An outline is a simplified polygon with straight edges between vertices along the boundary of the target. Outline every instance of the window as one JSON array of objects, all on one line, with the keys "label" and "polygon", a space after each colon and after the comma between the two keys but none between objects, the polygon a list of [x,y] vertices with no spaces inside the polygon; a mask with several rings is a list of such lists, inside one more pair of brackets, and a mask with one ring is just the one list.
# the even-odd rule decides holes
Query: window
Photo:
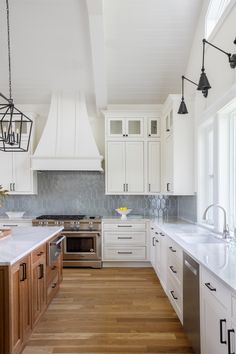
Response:
[{"label": "window", "polygon": [[232,0],[211,0],[207,11],[205,22],[205,34],[206,38],[208,38],[216,26],[218,22],[222,16],[226,8]]},{"label": "window", "polygon": [[[227,222],[232,232],[236,227],[236,99],[234,99],[200,127],[199,134],[199,160],[198,216],[199,222],[202,222],[202,216],[206,207],[211,204],[218,204],[225,208],[227,212]],[[223,214],[221,210],[210,208],[208,215],[208,220],[207,224],[212,226],[217,231],[222,232],[223,224]]]},{"label": "window", "polygon": [[[200,203],[200,213],[203,214],[203,212],[207,206],[214,203],[214,145],[213,124],[213,120],[209,120],[201,129],[200,135],[199,154],[201,163],[199,167],[200,175],[199,187]],[[213,210],[211,209],[208,214],[208,224],[212,225],[214,224],[213,215]]]}]

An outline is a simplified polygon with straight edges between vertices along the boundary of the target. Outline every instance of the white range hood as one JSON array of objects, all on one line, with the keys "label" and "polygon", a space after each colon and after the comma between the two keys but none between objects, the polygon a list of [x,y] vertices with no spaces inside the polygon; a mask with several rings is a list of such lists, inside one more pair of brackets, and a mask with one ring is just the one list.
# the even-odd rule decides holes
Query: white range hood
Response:
[{"label": "white range hood", "polygon": [[84,95],[77,93],[68,94],[64,93],[57,93],[52,95],[49,115],[45,127],[38,145],[32,158],[32,170],[62,170],[85,171],[103,171],[101,164],[103,158],[99,153],[90,125]]}]

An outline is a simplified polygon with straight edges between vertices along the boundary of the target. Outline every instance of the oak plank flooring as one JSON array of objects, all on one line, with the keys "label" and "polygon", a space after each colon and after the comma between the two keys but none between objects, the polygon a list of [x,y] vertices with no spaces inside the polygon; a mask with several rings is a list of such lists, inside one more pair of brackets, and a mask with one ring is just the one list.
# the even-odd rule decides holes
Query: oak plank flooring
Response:
[{"label": "oak plank flooring", "polygon": [[164,292],[152,268],[104,268],[102,269],[64,269],[64,279],[59,292],[38,324],[22,354],[112,354],[116,353],[129,354],[142,354],[146,353],[155,354],[178,354],[183,353],[188,354],[192,352],[181,325]]}]

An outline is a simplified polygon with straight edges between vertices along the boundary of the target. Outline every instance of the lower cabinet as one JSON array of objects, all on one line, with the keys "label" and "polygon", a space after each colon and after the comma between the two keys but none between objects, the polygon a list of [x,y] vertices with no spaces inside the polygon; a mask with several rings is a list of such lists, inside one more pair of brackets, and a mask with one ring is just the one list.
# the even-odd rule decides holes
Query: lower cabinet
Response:
[{"label": "lower cabinet", "polygon": [[103,261],[147,261],[149,254],[148,255],[147,238],[146,225],[145,221],[139,222],[131,222],[127,221],[117,222],[117,220],[113,222],[104,222],[103,227]]},{"label": "lower cabinet", "polygon": [[230,332],[231,326],[231,322],[230,318],[231,312],[231,293],[213,276],[202,267],[200,288],[201,296],[201,312],[200,316],[201,320],[201,350],[202,354],[232,354],[236,351],[228,351],[230,342],[233,348],[233,339]]},{"label": "lower cabinet", "polygon": [[62,255],[50,266],[46,267],[47,251],[47,245],[46,243],[41,246],[30,253],[11,266],[0,266],[0,354],[20,354],[22,351],[31,333],[33,328],[58,290],[62,277]]},{"label": "lower cabinet", "polygon": [[46,245],[44,245],[32,252],[32,325],[34,326],[37,322],[46,306]]},{"label": "lower cabinet", "polygon": [[30,258],[31,257],[27,256],[12,266],[10,274],[10,287],[11,291],[10,296],[10,307],[11,313],[10,330],[12,334],[10,338],[10,345],[12,353],[20,353],[22,349],[24,343],[30,335],[31,331],[31,300],[30,291],[31,287],[30,262]]}]

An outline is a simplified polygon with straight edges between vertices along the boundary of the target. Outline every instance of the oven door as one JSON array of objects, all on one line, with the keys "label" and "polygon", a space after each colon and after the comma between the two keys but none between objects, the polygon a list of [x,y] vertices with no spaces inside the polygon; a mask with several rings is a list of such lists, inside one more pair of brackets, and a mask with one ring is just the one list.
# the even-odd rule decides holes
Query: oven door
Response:
[{"label": "oven door", "polygon": [[92,259],[96,260],[101,258],[101,248],[100,233],[96,232],[92,232],[64,231],[63,233],[66,237],[64,241],[64,257],[63,255],[64,260],[92,260]]}]

